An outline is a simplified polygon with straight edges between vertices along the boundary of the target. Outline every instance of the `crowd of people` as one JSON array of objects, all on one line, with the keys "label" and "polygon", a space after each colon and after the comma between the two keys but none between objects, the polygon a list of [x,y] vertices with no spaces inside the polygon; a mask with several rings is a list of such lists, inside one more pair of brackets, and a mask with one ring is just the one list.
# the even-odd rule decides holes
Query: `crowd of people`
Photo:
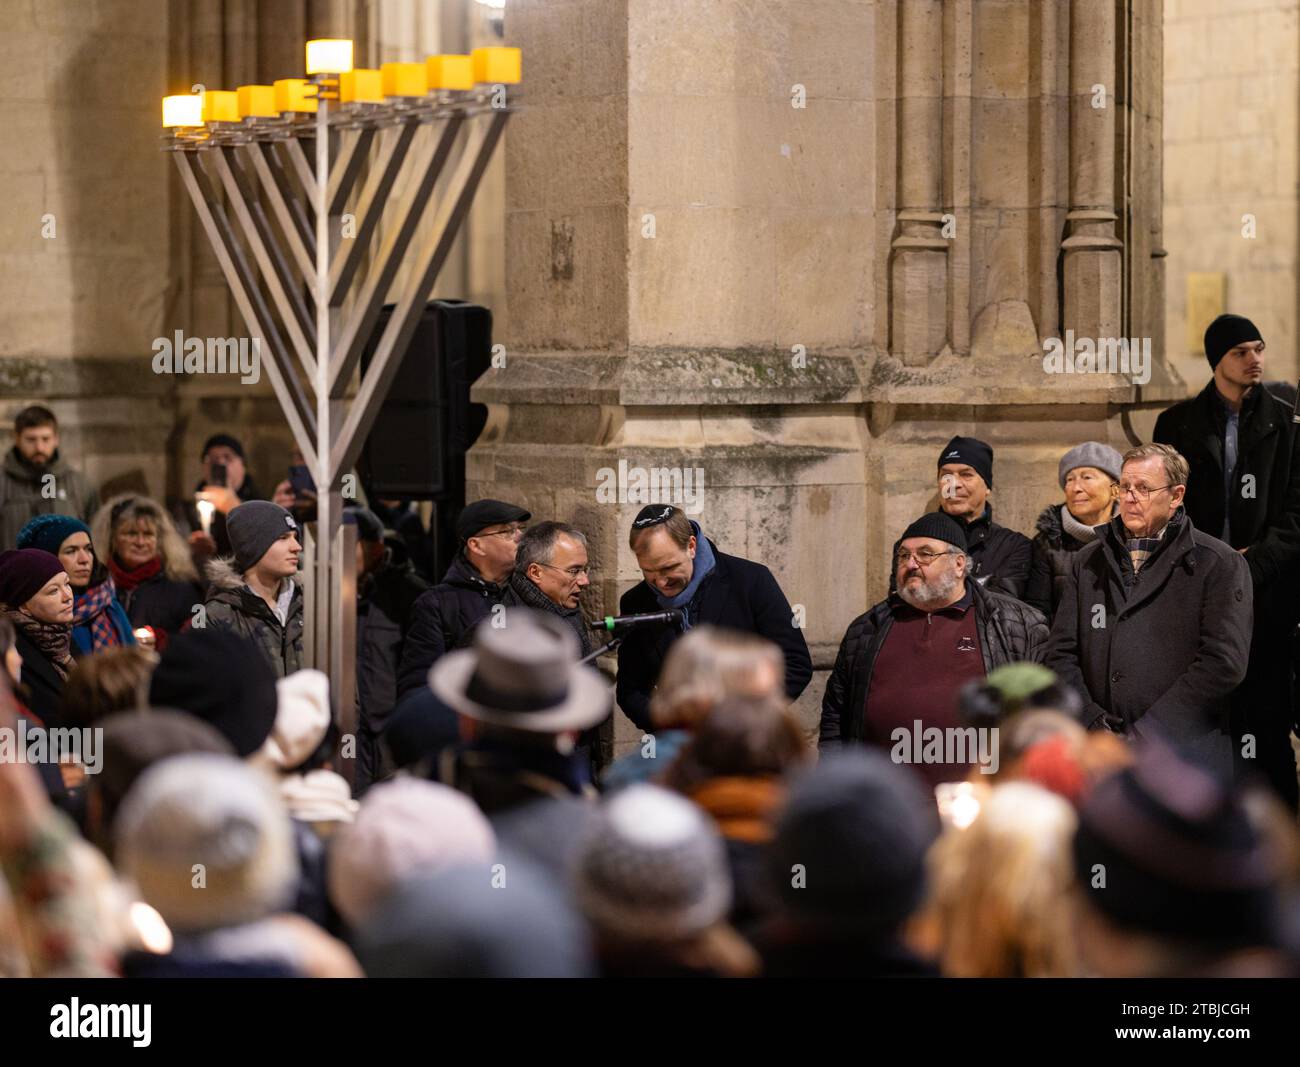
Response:
[{"label": "crowd of people", "polygon": [[[312,518],[312,488],[291,475],[263,500],[237,437],[220,433],[205,443],[195,497],[170,508],[141,494],[100,500],[60,452],[56,417],[43,406],[19,412],[0,487],[0,976],[576,976],[842,977],[1294,976],[1300,968],[1294,658],[1300,542],[1300,442],[1286,402],[1263,383],[1263,340],[1249,319],[1223,315],[1205,334],[1212,377],[1204,392],[1162,414],[1152,442],[1120,451],[1101,441],[1071,447],[1059,461],[1060,501],[1041,513],[1032,539],[992,521],[993,448],[974,437],[954,436],[937,456],[937,506],[899,532],[883,597],[846,626],[811,737],[794,710],[814,674],[800,619],[768,567],[729,553],[674,504],[647,504],[626,531],[642,579],[621,597],[619,618],[598,629],[582,599],[591,577],[586,533],[499,499],[470,502],[457,517],[458,552],[444,575],[431,574],[427,536],[409,502],[374,499],[344,509],[357,531],[357,735],[341,735],[327,676],[304,665],[302,526]],[[638,729],[631,751],[614,751],[614,706]],[[594,665],[616,651],[616,682]]]}]

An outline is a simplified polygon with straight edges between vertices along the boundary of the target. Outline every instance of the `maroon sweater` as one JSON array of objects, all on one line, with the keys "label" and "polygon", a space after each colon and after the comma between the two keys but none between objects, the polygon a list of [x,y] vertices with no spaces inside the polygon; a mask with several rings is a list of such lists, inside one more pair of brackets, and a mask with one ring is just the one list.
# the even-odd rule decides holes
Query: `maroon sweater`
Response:
[{"label": "maroon sweater", "polygon": [[[922,730],[933,726],[942,729],[962,726],[958,709],[959,690],[967,681],[986,677],[972,595],[968,588],[961,601],[930,615],[897,600],[892,607],[894,620],[875,661],[868,691],[864,719],[866,741],[890,752],[895,748],[892,732],[901,727],[915,738],[914,721],[920,720]],[[912,766],[932,785],[964,778],[970,766],[913,762]]]}]

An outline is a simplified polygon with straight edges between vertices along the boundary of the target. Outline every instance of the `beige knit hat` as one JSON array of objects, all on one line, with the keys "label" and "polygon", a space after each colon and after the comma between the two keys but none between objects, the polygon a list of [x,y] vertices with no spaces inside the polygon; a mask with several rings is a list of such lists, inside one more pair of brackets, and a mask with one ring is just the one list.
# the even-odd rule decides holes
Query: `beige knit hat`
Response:
[{"label": "beige knit hat", "polygon": [[155,908],[174,931],[198,932],[254,921],[279,909],[290,901],[300,873],[289,819],[270,781],[261,772],[232,757],[197,753],[165,759],[145,772],[129,792],[118,814],[116,855],[121,873],[135,883],[143,900]]}]

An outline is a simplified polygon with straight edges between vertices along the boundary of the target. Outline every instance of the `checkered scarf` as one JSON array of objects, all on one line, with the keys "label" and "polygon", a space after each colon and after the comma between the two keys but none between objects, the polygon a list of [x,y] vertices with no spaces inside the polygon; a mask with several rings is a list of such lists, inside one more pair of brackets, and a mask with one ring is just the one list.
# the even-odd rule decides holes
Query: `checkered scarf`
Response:
[{"label": "checkered scarf", "polygon": [[105,648],[120,646],[123,642],[114,627],[108,611],[114,599],[116,590],[112,577],[108,576],[100,584],[88,588],[85,593],[76,595],[74,602],[73,627],[90,623],[93,653]]},{"label": "checkered scarf", "polygon": [[1172,527],[1176,527],[1181,513],[1181,509],[1175,511],[1164,527],[1155,536],[1147,537],[1129,538],[1124,542],[1132,564],[1134,577],[1138,574],[1144,564],[1157,549],[1160,545],[1166,534]]}]

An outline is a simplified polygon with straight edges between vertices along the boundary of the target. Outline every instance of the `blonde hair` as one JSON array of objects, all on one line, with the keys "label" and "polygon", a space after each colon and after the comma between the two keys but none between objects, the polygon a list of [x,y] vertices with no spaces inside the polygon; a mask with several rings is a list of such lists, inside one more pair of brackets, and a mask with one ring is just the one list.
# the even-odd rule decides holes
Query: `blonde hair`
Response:
[{"label": "blonde hair", "polygon": [[1021,781],[994,786],[975,821],[966,830],[950,829],[933,845],[928,859],[932,891],[927,909],[938,930],[941,969],[949,977],[1067,977],[1079,974],[1069,904],[1073,875],[1071,847],[1077,819],[1068,801],[1036,785]]},{"label": "blonde hair", "polygon": [[188,547],[172,520],[160,503],[146,496],[134,494],[119,494],[104,503],[94,516],[91,523],[91,539],[98,557],[106,566],[112,555],[116,531],[129,522],[149,522],[156,529],[158,551],[165,577],[174,581],[198,582],[199,578]]},{"label": "blonde hair", "polygon": [[[650,715],[652,726],[657,729],[676,727],[691,728],[726,696],[773,696],[784,702],[784,660],[780,649],[768,640],[703,624],[691,629],[671,646],[663,664],[656,688],[650,699]],[[770,667],[775,682],[772,688],[765,688],[760,681],[763,666]]]}]

